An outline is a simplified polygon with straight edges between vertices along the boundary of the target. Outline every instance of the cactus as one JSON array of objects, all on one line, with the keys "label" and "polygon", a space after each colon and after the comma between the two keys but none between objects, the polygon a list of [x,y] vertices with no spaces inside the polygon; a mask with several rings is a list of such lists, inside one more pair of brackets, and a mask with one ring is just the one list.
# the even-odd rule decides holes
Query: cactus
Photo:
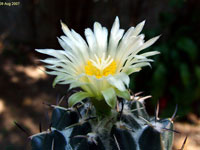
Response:
[{"label": "cactus", "polygon": [[149,117],[145,109],[144,102],[143,98],[138,98],[140,99],[128,101],[120,98],[116,109],[112,109],[110,114],[107,116],[97,116],[95,108],[88,100],[77,104],[75,106],[68,108],[60,107],[62,106],[50,105],[54,108],[52,114],[51,122],[51,126],[49,130],[38,134],[33,135],[30,137],[31,139],[32,150],[171,150],[172,146],[173,136],[173,123],[171,119],[160,119],[156,117]]},{"label": "cactus", "polygon": [[143,34],[140,34],[145,22],[140,23],[135,27],[131,27],[124,35],[124,30],[120,28],[118,16],[116,17],[111,30],[109,40],[108,39],[108,32],[107,28],[103,27],[97,22],[94,23],[94,32],[88,28],[85,31],[86,41],[77,33],[73,30],[70,30],[65,24],[61,22],[62,28],[66,36],[62,36],[57,39],[64,50],[42,49],[37,49],[38,52],[55,57],[40,61],[46,63],[47,73],[51,75],[57,75],[52,85],[61,84],[70,84],[70,89],[77,88],[81,88],[81,91],[75,93],[70,96],[68,100],[68,108],[51,105],[54,109],[53,110],[50,129],[44,132],[31,136],[32,150],[169,150],[172,148],[173,134],[173,119],[159,119],[157,114],[156,117],[149,117],[145,109],[144,102],[145,97],[131,96],[128,88],[130,80],[129,75],[139,71],[145,66],[148,66],[154,60],[147,58],[160,53],[156,51],[147,52],[139,54],[142,50],[152,45],[160,36],[155,37],[145,42]]}]

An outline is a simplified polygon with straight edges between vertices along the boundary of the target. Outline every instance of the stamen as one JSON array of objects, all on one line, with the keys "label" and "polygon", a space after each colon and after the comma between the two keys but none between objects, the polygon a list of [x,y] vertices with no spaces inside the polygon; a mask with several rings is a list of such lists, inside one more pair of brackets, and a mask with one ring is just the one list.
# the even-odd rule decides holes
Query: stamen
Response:
[{"label": "stamen", "polygon": [[103,69],[107,68],[113,61],[113,59],[111,59],[105,66]]},{"label": "stamen", "polygon": [[102,57],[102,61],[106,60],[105,59],[105,52],[104,52]]},{"label": "stamen", "polygon": [[111,55],[109,55],[105,62],[106,64],[108,62],[111,57],[109,56]]},{"label": "stamen", "polygon": [[97,58],[99,57],[96,55],[94,55],[95,59],[89,59],[88,63],[89,64],[85,66],[85,68],[86,74],[90,75],[94,75],[98,78],[101,78],[102,76],[106,76],[110,74],[114,74],[116,70],[116,63],[113,58],[111,58],[110,54],[106,59],[106,57],[105,53],[103,53],[101,58]]},{"label": "stamen", "polygon": [[102,64],[101,63],[99,59],[95,53],[95,57],[98,65]]},{"label": "stamen", "polygon": [[99,68],[99,66],[96,62],[91,59],[89,59],[93,64],[96,68],[100,69],[102,68]]}]

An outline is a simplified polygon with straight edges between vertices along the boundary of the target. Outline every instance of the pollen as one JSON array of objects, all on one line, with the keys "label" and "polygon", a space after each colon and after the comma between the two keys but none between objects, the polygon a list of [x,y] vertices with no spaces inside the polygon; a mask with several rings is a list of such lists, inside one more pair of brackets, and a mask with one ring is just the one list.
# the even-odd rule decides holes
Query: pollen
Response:
[{"label": "pollen", "polygon": [[93,60],[88,60],[87,65],[85,67],[85,73],[88,75],[92,75],[97,76],[95,77],[99,79],[102,78],[103,76],[114,75],[116,71],[116,62],[108,56],[107,60],[106,58],[105,60],[105,56],[104,53],[102,58],[98,58],[96,55],[95,58],[97,59]]}]

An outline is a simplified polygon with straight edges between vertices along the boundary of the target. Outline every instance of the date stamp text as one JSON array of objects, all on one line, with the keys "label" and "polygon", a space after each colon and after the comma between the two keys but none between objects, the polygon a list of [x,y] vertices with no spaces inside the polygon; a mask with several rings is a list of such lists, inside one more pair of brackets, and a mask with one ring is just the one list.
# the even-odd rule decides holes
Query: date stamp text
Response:
[{"label": "date stamp text", "polygon": [[19,1],[11,2],[1,2],[0,0],[0,6],[9,6],[7,7],[14,6],[19,6],[20,4],[20,2]]}]

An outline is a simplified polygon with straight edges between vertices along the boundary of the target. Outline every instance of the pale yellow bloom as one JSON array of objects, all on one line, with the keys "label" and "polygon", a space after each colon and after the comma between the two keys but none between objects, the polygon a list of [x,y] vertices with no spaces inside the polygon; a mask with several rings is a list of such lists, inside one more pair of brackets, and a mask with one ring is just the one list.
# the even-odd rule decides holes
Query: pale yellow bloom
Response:
[{"label": "pale yellow bloom", "polygon": [[60,44],[64,50],[45,49],[37,50],[38,52],[46,54],[55,57],[53,58],[48,58],[41,61],[48,64],[46,68],[52,70],[46,73],[57,76],[54,81],[53,85],[60,84],[70,84],[70,88],[81,87],[83,90],[83,92],[77,93],[71,97],[70,101],[72,105],[87,97],[92,97],[98,100],[106,100],[107,104],[114,108],[116,101],[116,96],[127,97],[127,90],[130,81],[129,76],[132,73],[140,71],[142,67],[146,66],[150,66],[150,62],[154,61],[151,59],[146,58],[160,53],[155,51],[139,54],[139,52],[148,47],[152,45],[160,36],[155,37],[151,39],[146,42],[144,40],[144,35],[139,33],[141,32],[145,22],[144,21],[139,24],[135,27],[131,27],[125,34],[123,29],[120,29],[119,20],[117,16],[110,32],[108,40],[108,32],[107,28],[103,27],[97,22],[94,23],[93,32],[90,28],[85,29],[85,33],[86,41],[77,33],[73,30],[69,30],[69,28],[63,23],[61,23],[62,29],[66,36],[61,36],[58,40]]}]

